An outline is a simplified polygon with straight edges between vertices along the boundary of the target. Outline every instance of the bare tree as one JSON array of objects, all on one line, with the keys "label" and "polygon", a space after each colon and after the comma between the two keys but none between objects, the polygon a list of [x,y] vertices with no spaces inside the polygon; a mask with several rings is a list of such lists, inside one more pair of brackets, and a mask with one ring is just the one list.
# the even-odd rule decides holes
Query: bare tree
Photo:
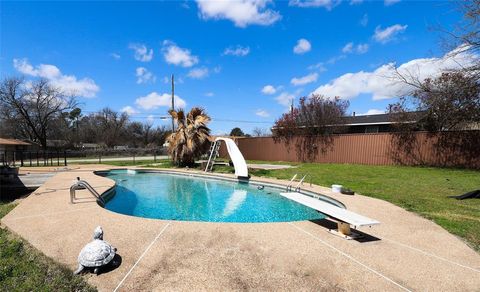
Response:
[{"label": "bare tree", "polygon": [[398,102],[390,105],[391,119],[396,130],[392,140],[392,157],[400,163],[404,163],[407,157],[410,161],[405,163],[430,164],[419,153],[420,146],[415,131],[420,130],[428,131],[428,137],[434,141],[437,165],[469,166],[464,162],[470,159],[474,159],[480,155],[478,144],[480,140],[480,95],[480,86],[476,77],[468,72],[443,72],[439,77],[422,81],[416,81],[414,85],[415,90],[408,96],[401,97]]},{"label": "bare tree", "polygon": [[266,129],[257,127],[253,129],[252,134],[253,137],[264,137],[272,135],[269,129]]},{"label": "bare tree", "polygon": [[46,149],[48,135],[54,126],[54,121],[63,114],[76,106],[76,99],[72,96],[67,94],[59,88],[52,86],[47,80],[43,79],[36,80],[28,83],[22,78],[11,77],[3,80],[0,85],[0,102],[2,119],[12,121],[18,124],[21,136],[39,142],[42,148]]},{"label": "bare tree", "polygon": [[118,144],[128,122],[128,113],[120,113],[114,111],[109,108],[103,108],[95,117],[100,127],[102,139],[106,146],[110,148]]},{"label": "bare tree", "polygon": [[333,142],[332,134],[337,133],[340,129],[346,111],[350,103],[337,97],[332,99],[319,95],[315,94],[309,97],[301,97],[298,108],[293,108],[291,112],[283,114],[275,123],[274,127],[272,128],[273,136],[276,142],[284,142],[288,145],[294,141],[297,150],[298,158],[304,161],[309,161],[314,159],[319,152],[325,152],[332,146]]}]

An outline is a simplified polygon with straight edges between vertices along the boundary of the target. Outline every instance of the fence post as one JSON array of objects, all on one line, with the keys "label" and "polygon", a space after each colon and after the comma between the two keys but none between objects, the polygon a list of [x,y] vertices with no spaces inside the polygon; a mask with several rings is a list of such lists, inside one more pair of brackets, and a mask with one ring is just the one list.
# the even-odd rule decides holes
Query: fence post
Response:
[{"label": "fence post", "polygon": [[99,152],[99,164],[101,164],[101,152]]},{"label": "fence post", "polygon": [[39,165],[39,153],[37,149],[36,156],[36,162],[38,168]]},{"label": "fence post", "polygon": [[135,164],[135,152],[133,152],[133,164]]},{"label": "fence post", "polygon": [[29,152],[29,166],[32,167],[32,154],[33,153]]},{"label": "fence post", "polygon": [[53,166],[53,152],[51,152],[50,155],[50,165]]},{"label": "fence post", "polygon": [[61,165],[60,164],[59,159],[59,152],[57,149],[57,166]]},{"label": "fence post", "polygon": [[66,152],[64,149],[64,165],[67,166],[67,159]]},{"label": "fence post", "polygon": [[13,166],[16,166],[16,151],[13,151]]},{"label": "fence post", "polygon": [[20,159],[21,165],[19,166],[23,167],[24,166],[23,151],[20,151]]}]

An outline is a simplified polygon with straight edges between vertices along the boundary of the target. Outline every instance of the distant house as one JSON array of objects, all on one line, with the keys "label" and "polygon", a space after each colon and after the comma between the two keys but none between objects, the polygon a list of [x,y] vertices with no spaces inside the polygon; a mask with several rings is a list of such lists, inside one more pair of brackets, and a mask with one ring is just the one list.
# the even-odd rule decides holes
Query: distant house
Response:
[{"label": "distant house", "polygon": [[14,139],[0,138],[0,163],[3,165],[7,165],[11,162],[15,160],[16,151],[20,151],[27,150],[30,145],[31,147],[31,144],[23,141]]},{"label": "distant house", "polygon": [[60,148],[64,148],[68,145],[68,141],[64,140],[47,140],[46,143],[47,143],[47,147],[50,148],[56,149]]},{"label": "distant house", "polygon": [[[364,115],[356,115],[344,117],[344,124],[346,133],[383,133],[395,131],[392,126],[395,122],[392,122],[390,113],[384,113],[386,114]],[[412,122],[416,122],[414,115],[412,114]]]},{"label": "distant house", "polygon": [[14,139],[0,138],[0,152],[10,151],[14,151],[27,150],[30,145],[31,147],[31,144],[20,140]]},{"label": "distant house", "polygon": [[[344,132],[349,133],[381,133],[392,132],[395,130],[393,126],[396,123],[391,119],[394,114],[388,113],[383,114],[369,115],[362,115],[356,116],[355,114],[352,116],[344,117]],[[405,113],[409,119],[403,123],[416,123],[424,116],[424,112],[418,111]],[[466,124],[460,124],[455,127],[454,130],[462,131],[467,130],[480,130],[480,123],[470,123]],[[415,130],[423,130],[420,127]]]},{"label": "distant house", "polygon": [[99,144],[95,143],[85,143],[79,142],[75,147],[80,149],[83,150],[97,150],[101,148],[101,146]]},{"label": "distant house", "polygon": [[[359,133],[385,133],[392,132],[395,130],[393,126],[395,123],[392,119],[392,114],[390,113],[370,115],[357,115],[356,116],[354,112],[352,116],[345,116],[342,123],[334,126],[336,127],[335,131],[340,134]],[[419,116],[419,112],[406,113],[412,118],[406,123],[417,123]],[[273,133],[275,130],[275,126],[271,129]]]},{"label": "distant house", "polygon": [[116,145],[118,146],[114,146],[114,150],[120,150],[124,151],[129,149],[130,148],[126,145]]}]

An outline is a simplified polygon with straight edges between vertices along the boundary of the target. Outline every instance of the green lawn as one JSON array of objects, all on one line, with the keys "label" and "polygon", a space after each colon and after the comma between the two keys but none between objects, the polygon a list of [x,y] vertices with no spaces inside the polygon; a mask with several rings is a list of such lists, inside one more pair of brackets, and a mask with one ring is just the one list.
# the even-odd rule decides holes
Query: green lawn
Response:
[{"label": "green lawn", "polygon": [[[24,241],[10,232],[4,229],[0,229],[0,291],[96,291],[96,289],[88,284],[81,276],[74,276],[72,271],[66,267],[55,262],[41,253]],[[0,218],[6,215],[16,205],[6,202],[0,202]]]},{"label": "green lawn", "polygon": [[363,165],[300,163],[296,168],[277,170],[252,170],[251,175],[290,179],[295,173],[311,175],[313,184],[328,186],[335,184],[340,184],[355,191],[360,194],[385,200],[432,220],[450,232],[463,238],[476,250],[480,250],[480,199],[458,200],[446,197],[450,195],[458,195],[480,188],[480,171],[418,167],[388,166],[370,166]]}]

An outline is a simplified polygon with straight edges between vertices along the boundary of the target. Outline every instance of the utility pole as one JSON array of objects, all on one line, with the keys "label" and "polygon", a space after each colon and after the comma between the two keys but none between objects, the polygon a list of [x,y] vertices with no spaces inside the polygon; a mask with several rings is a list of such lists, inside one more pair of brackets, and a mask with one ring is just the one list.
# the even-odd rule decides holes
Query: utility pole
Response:
[{"label": "utility pole", "polygon": [[[172,91],[171,102],[171,110],[175,110],[174,105],[174,76],[172,73],[171,80]],[[172,134],[175,130],[174,119],[172,116]]]}]

